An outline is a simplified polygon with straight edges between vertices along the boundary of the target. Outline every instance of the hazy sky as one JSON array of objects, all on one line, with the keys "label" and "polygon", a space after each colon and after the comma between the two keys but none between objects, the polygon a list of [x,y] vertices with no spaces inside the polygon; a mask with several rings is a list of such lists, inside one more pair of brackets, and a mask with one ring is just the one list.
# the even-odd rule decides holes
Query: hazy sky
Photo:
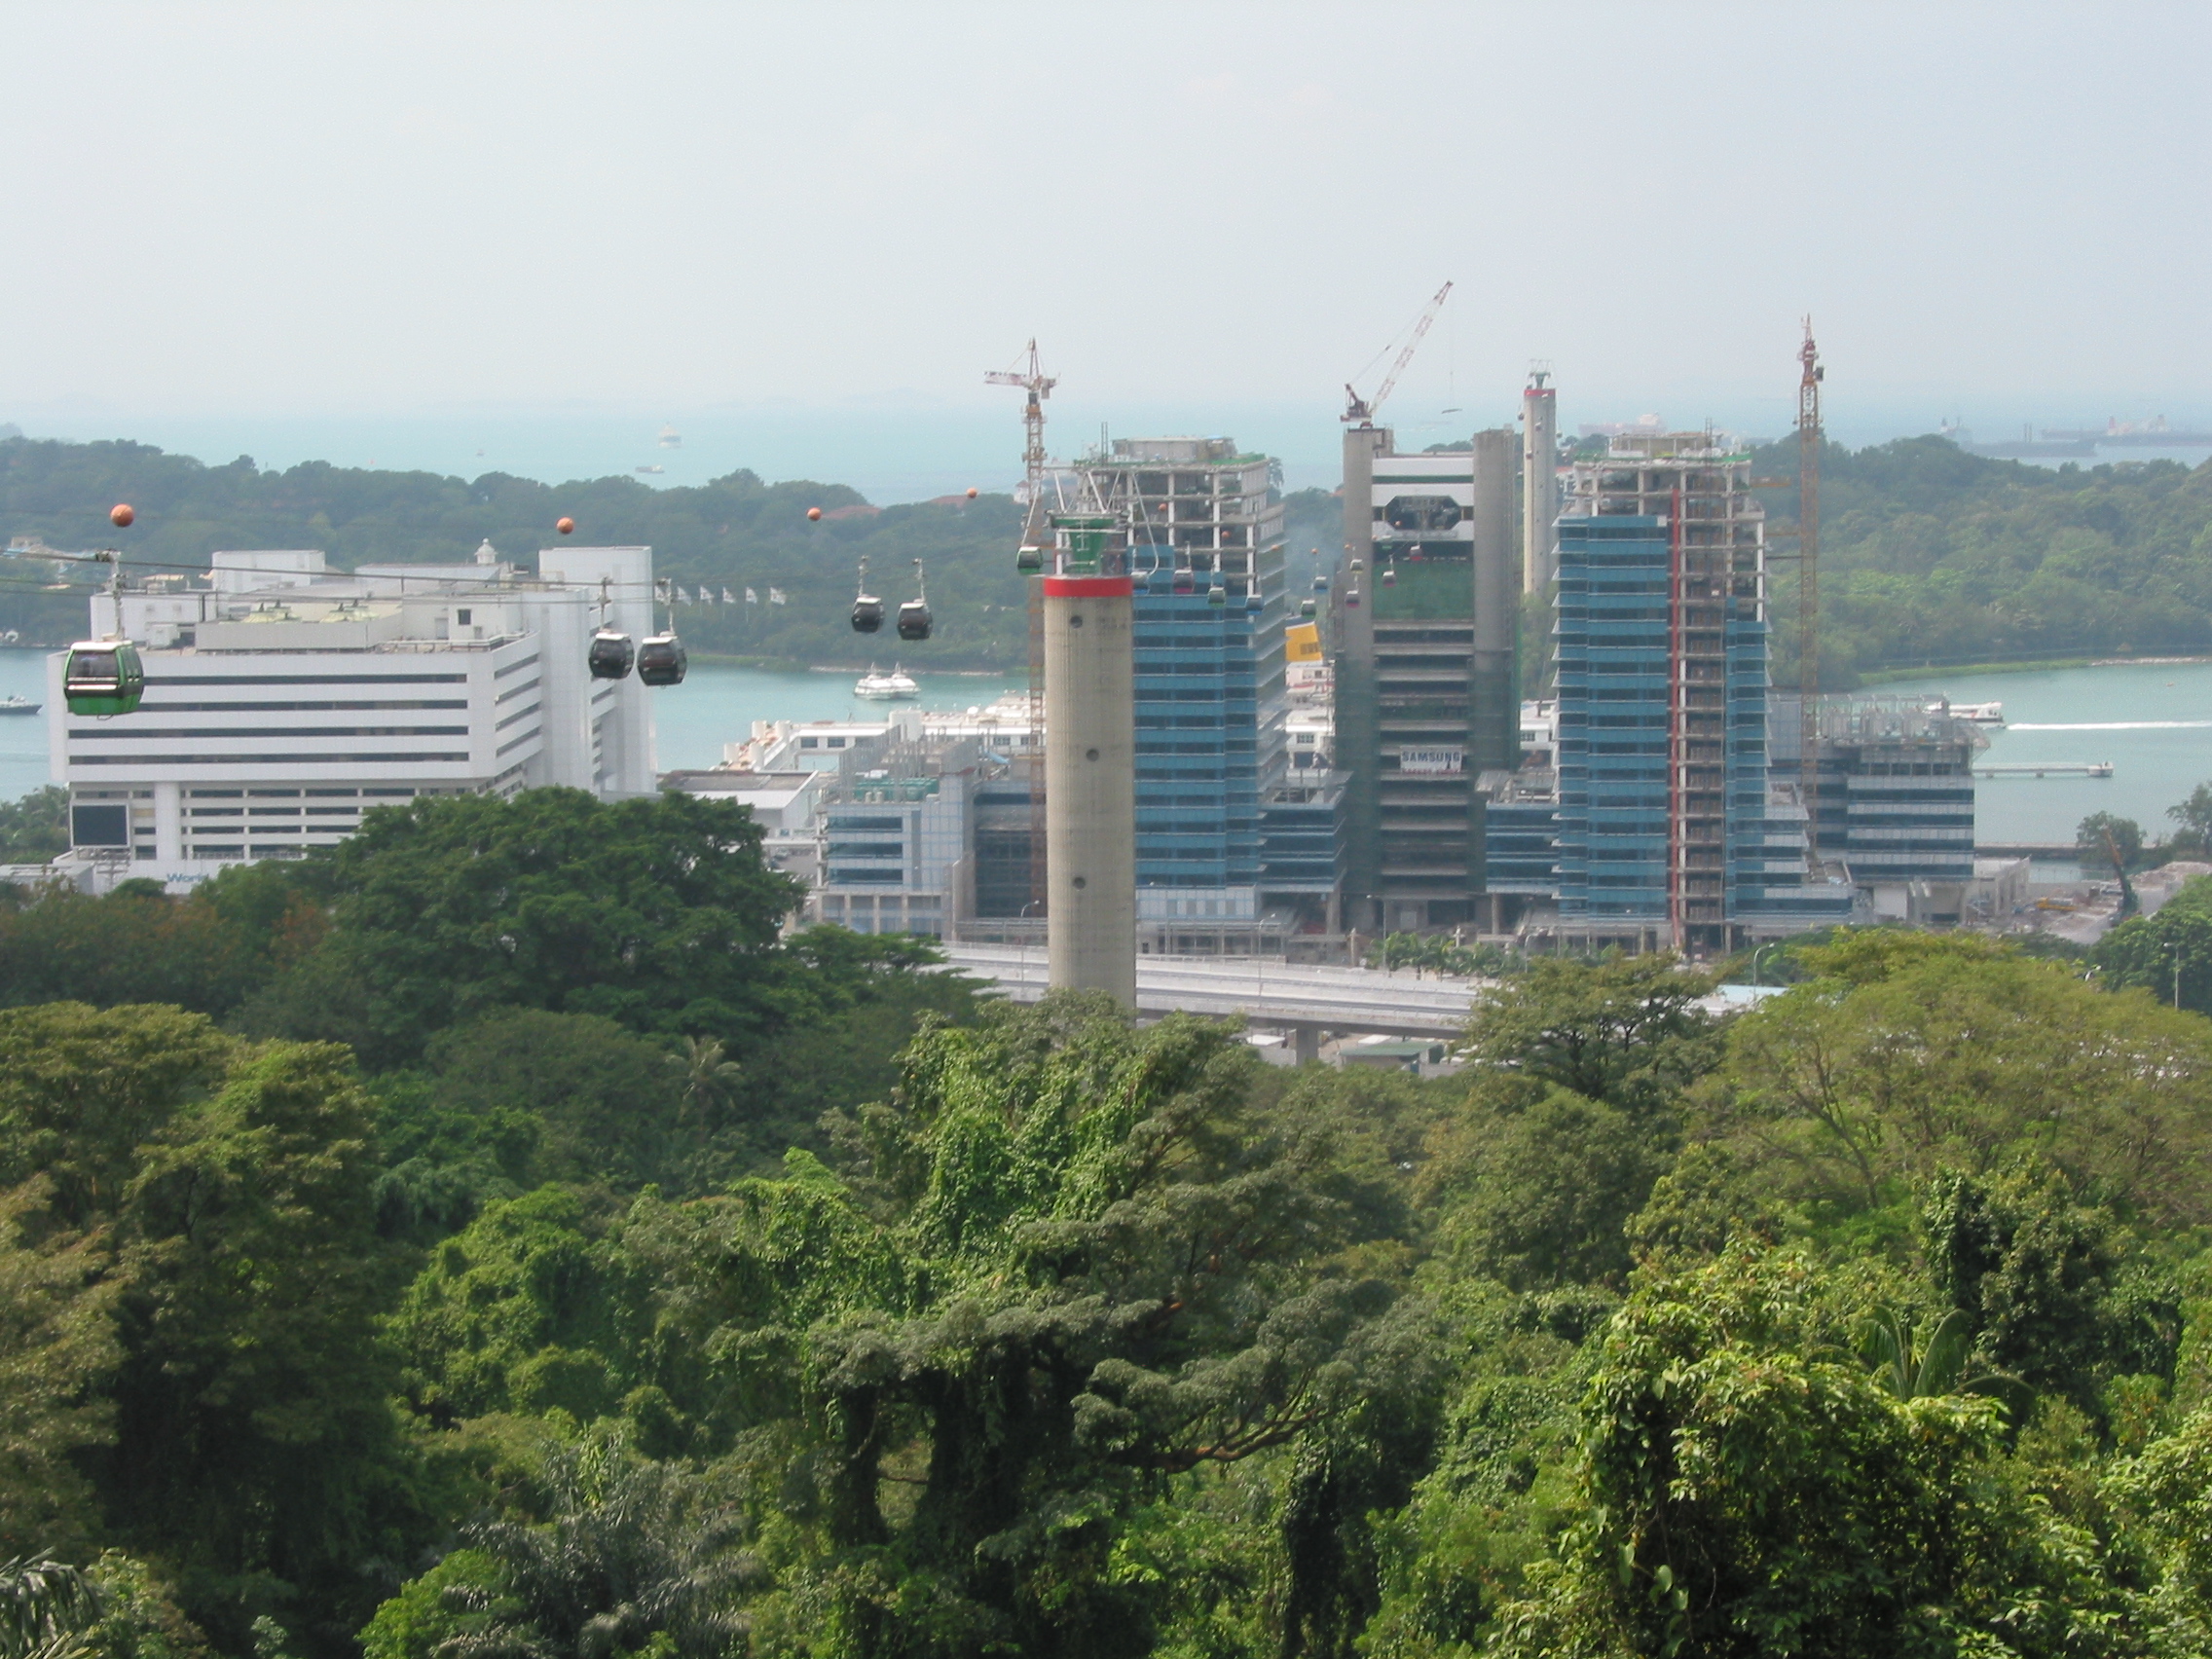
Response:
[{"label": "hazy sky", "polygon": [[1389,413],[1505,420],[1530,358],[1553,360],[1569,421],[1663,414],[1776,430],[1788,424],[1798,314],[1813,313],[1845,427],[2212,413],[2206,165],[2212,161],[2212,5],[2196,4],[1486,4],[678,5],[67,5],[0,0],[0,418],[93,430],[143,416],[392,415],[468,407],[668,413],[769,403],[1013,413],[978,378],[1040,336],[1068,420],[1223,408],[1311,409],[1325,439],[1343,381],[1371,360],[1446,276],[1458,286]]}]

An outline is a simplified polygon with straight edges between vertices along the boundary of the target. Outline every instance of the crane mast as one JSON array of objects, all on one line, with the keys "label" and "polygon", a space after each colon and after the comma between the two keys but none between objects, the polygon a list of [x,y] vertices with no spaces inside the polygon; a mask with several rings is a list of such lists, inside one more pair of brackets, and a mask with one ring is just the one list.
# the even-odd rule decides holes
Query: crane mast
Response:
[{"label": "crane mast", "polygon": [[1799,652],[1801,721],[1801,793],[1807,814],[1809,855],[1818,870],[1818,723],[1816,708],[1820,685],[1818,621],[1819,475],[1822,433],[1821,387],[1824,377],[1808,314],[1804,319],[1804,338],[1798,354],[1801,367],[1798,407],[1800,518],[1799,533]]},{"label": "crane mast", "polygon": [[1348,382],[1346,387],[1347,400],[1346,413],[1341,419],[1346,423],[1369,423],[1392,390],[1434,320],[1455,283],[1448,279],[1437,292],[1415,323],[1412,334],[1372,399],[1362,399]]},{"label": "crane mast", "polygon": [[[1030,838],[1030,904],[1023,909],[1043,913],[1047,895],[1046,848],[1048,841],[1044,750],[1045,740],[1043,582],[1041,575],[1027,580],[1028,680]],[[986,371],[986,385],[1019,387],[1028,394],[1024,409],[1024,490],[1027,508],[1021,546],[1044,550],[1050,530],[1045,498],[1044,402],[1057,382],[1043,372],[1036,340],[1032,338],[1026,348],[1026,361],[1010,370]]]}]

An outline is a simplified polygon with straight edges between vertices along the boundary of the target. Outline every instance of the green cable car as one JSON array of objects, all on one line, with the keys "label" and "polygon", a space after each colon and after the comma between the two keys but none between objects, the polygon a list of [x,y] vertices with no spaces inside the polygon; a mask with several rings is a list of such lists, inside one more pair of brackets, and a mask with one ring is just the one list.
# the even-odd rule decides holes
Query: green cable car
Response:
[{"label": "green cable car", "polygon": [[132,714],[139,708],[144,686],[144,670],[135,645],[127,640],[77,642],[70,646],[64,670],[64,693],[68,712],[73,715],[103,717]]}]

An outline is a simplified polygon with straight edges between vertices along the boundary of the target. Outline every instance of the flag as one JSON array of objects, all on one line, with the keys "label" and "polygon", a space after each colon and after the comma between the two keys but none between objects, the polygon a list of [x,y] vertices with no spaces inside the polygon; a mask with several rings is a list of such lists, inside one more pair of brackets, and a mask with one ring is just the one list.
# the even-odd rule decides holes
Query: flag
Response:
[{"label": "flag", "polygon": [[729,588],[725,586],[721,590],[721,603],[725,606],[736,604]]},{"label": "flag", "polygon": [[744,601],[748,606],[756,605],[758,600],[755,589],[749,586],[744,589]]},{"label": "flag", "polygon": [[771,585],[769,589],[769,604],[776,606],[783,606],[787,604],[787,597],[784,591]]}]

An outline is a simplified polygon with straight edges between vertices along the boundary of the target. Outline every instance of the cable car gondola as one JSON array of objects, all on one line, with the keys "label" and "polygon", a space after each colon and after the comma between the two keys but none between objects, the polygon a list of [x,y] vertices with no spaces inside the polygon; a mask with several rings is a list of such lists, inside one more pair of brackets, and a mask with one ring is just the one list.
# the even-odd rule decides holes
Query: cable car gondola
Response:
[{"label": "cable car gondola", "polygon": [[632,639],[627,633],[603,625],[593,636],[587,651],[587,663],[591,677],[597,680],[618,681],[628,677],[635,661],[635,650]]},{"label": "cable car gondola", "polygon": [[103,717],[132,714],[139,708],[144,686],[143,667],[134,644],[126,640],[77,642],[70,646],[64,670],[64,689],[67,711],[73,715]]},{"label": "cable car gondola", "polygon": [[880,598],[867,592],[867,562],[865,557],[861,560],[859,585],[850,617],[852,629],[857,633],[873,634],[880,630],[884,618],[883,603]]},{"label": "cable car gondola", "polygon": [[1043,548],[1033,545],[1024,545],[1016,552],[1016,571],[1025,574],[1042,572],[1044,561]]},{"label": "cable car gondola", "polygon": [[1261,594],[1256,587],[1250,587],[1247,592],[1244,608],[1249,616],[1256,618],[1263,614],[1265,602]]},{"label": "cable car gondola", "polygon": [[1314,617],[1317,613],[1317,604],[1312,598],[1307,598],[1300,603],[1300,616],[1308,618]]},{"label": "cable car gondola", "polygon": [[1311,587],[1313,593],[1317,595],[1327,594],[1329,584],[1328,576],[1317,573],[1312,580]]},{"label": "cable car gondola", "polygon": [[[110,565],[108,592],[118,636],[104,640],[76,642],[70,646],[63,670],[65,703],[69,714],[101,718],[137,712],[144,687],[144,668],[134,644],[121,636],[120,553],[112,549],[94,556]],[[134,511],[126,503],[111,508],[110,521],[118,528],[128,528],[134,520]]]},{"label": "cable car gondola", "polygon": [[1207,590],[1207,604],[1209,608],[1226,608],[1227,602],[1227,588],[1217,572]]},{"label": "cable car gondola", "polygon": [[638,648],[637,669],[641,682],[651,686],[677,685],[683,681],[687,667],[687,656],[680,638],[672,631],[646,638]]},{"label": "cable car gondola", "polygon": [[926,641],[931,637],[933,620],[926,599],[926,584],[923,580],[922,561],[917,558],[914,562],[917,574],[917,597],[902,604],[897,615],[897,631],[902,641],[914,642]]},{"label": "cable car gondola", "polygon": [[1391,564],[1387,565],[1382,574],[1381,580],[1382,587],[1394,587],[1397,581],[1394,560]]},{"label": "cable car gondola", "polygon": [[1178,595],[1189,595],[1195,592],[1195,575],[1189,568],[1180,566],[1174,569],[1171,584],[1171,591]]}]

